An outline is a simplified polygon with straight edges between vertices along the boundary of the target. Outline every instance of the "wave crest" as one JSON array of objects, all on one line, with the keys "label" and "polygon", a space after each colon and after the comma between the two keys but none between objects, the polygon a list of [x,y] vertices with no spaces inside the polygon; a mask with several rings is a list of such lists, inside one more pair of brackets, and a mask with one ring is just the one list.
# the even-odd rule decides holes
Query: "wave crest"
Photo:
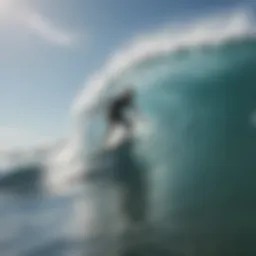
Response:
[{"label": "wave crest", "polygon": [[104,68],[95,74],[87,81],[84,89],[79,95],[72,107],[72,113],[76,118],[80,119],[82,115],[86,115],[87,112],[96,107],[102,97],[106,96],[106,91],[115,85],[115,81],[128,70],[139,63],[174,52],[182,48],[189,48],[199,46],[218,44],[231,40],[238,39],[245,37],[255,37],[255,23],[251,11],[247,9],[237,10],[227,13],[216,14],[210,17],[198,19],[188,25],[177,23],[170,27],[165,28],[159,32],[154,33],[150,35],[140,37],[129,43],[129,46],[116,52],[108,62]]}]

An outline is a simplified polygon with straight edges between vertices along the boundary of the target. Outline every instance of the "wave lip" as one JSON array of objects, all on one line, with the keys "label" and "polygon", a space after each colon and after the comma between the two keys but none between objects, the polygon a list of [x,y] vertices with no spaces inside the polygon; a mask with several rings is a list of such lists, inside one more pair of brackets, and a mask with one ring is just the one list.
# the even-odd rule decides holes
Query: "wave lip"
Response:
[{"label": "wave lip", "polygon": [[242,10],[236,10],[229,13],[222,13],[205,18],[198,19],[190,24],[186,25],[177,23],[171,27],[167,27],[159,32],[146,36],[140,37],[131,42],[127,48],[117,51],[107,63],[105,67],[94,75],[87,81],[84,89],[80,94],[72,107],[72,112],[76,119],[81,119],[81,115],[85,114],[97,106],[101,98],[104,98],[106,90],[110,88],[119,77],[128,70],[137,64],[159,56],[167,54],[183,48],[187,48],[206,45],[219,44],[229,40],[247,37],[255,37],[255,23],[252,12],[247,8]]}]

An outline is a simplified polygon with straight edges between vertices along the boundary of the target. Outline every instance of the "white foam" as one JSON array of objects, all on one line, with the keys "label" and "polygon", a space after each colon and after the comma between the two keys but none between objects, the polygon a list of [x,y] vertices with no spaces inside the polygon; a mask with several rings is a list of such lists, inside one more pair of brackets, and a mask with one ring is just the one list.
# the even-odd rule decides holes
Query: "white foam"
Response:
[{"label": "white foam", "polygon": [[132,41],[129,46],[116,52],[110,59],[102,70],[96,73],[90,78],[86,82],[84,90],[80,93],[72,107],[72,114],[79,119],[83,115],[95,108],[104,96],[104,92],[108,90],[113,84],[112,82],[123,74],[128,69],[138,63],[176,50],[182,47],[192,47],[207,44],[216,44],[232,38],[238,38],[246,36],[255,36],[255,23],[252,17],[250,10],[245,9],[243,10],[236,10],[229,13],[223,13],[205,18],[198,19],[186,26],[187,25],[176,23],[175,25],[166,27],[159,32],[153,33],[150,35],[141,36]]}]

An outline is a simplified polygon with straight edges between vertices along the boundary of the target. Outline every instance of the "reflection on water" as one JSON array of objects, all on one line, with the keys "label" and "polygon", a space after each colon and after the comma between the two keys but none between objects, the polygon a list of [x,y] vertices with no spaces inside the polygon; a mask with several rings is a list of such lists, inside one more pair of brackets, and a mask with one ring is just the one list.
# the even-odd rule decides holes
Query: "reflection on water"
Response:
[{"label": "reflection on water", "polygon": [[[247,222],[239,223],[235,220],[225,218],[226,223],[216,221],[217,218],[200,218],[199,214],[194,220],[193,217],[174,216],[175,220],[171,223],[166,220],[146,226],[131,229],[127,232],[122,233],[124,220],[120,208],[120,191],[118,187],[105,180],[88,182],[82,190],[71,195],[63,197],[31,196],[18,197],[14,195],[1,195],[0,200],[0,240],[1,256],[12,256],[16,255],[27,256],[81,255],[122,255],[126,256],[137,255],[189,255],[255,255],[254,239],[255,235],[255,224],[253,215]],[[237,220],[242,219],[238,212]]]}]

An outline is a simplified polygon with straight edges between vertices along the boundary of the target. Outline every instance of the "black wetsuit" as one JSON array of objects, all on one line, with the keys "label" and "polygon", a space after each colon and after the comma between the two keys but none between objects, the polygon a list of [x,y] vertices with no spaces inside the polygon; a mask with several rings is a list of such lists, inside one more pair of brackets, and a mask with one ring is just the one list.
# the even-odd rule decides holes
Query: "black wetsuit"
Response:
[{"label": "black wetsuit", "polygon": [[132,105],[132,97],[130,97],[124,96],[112,101],[109,106],[108,111],[108,115],[107,113],[109,123],[112,124],[120,124],[130,127],[130,123],[127,118],[124,111]]}]

